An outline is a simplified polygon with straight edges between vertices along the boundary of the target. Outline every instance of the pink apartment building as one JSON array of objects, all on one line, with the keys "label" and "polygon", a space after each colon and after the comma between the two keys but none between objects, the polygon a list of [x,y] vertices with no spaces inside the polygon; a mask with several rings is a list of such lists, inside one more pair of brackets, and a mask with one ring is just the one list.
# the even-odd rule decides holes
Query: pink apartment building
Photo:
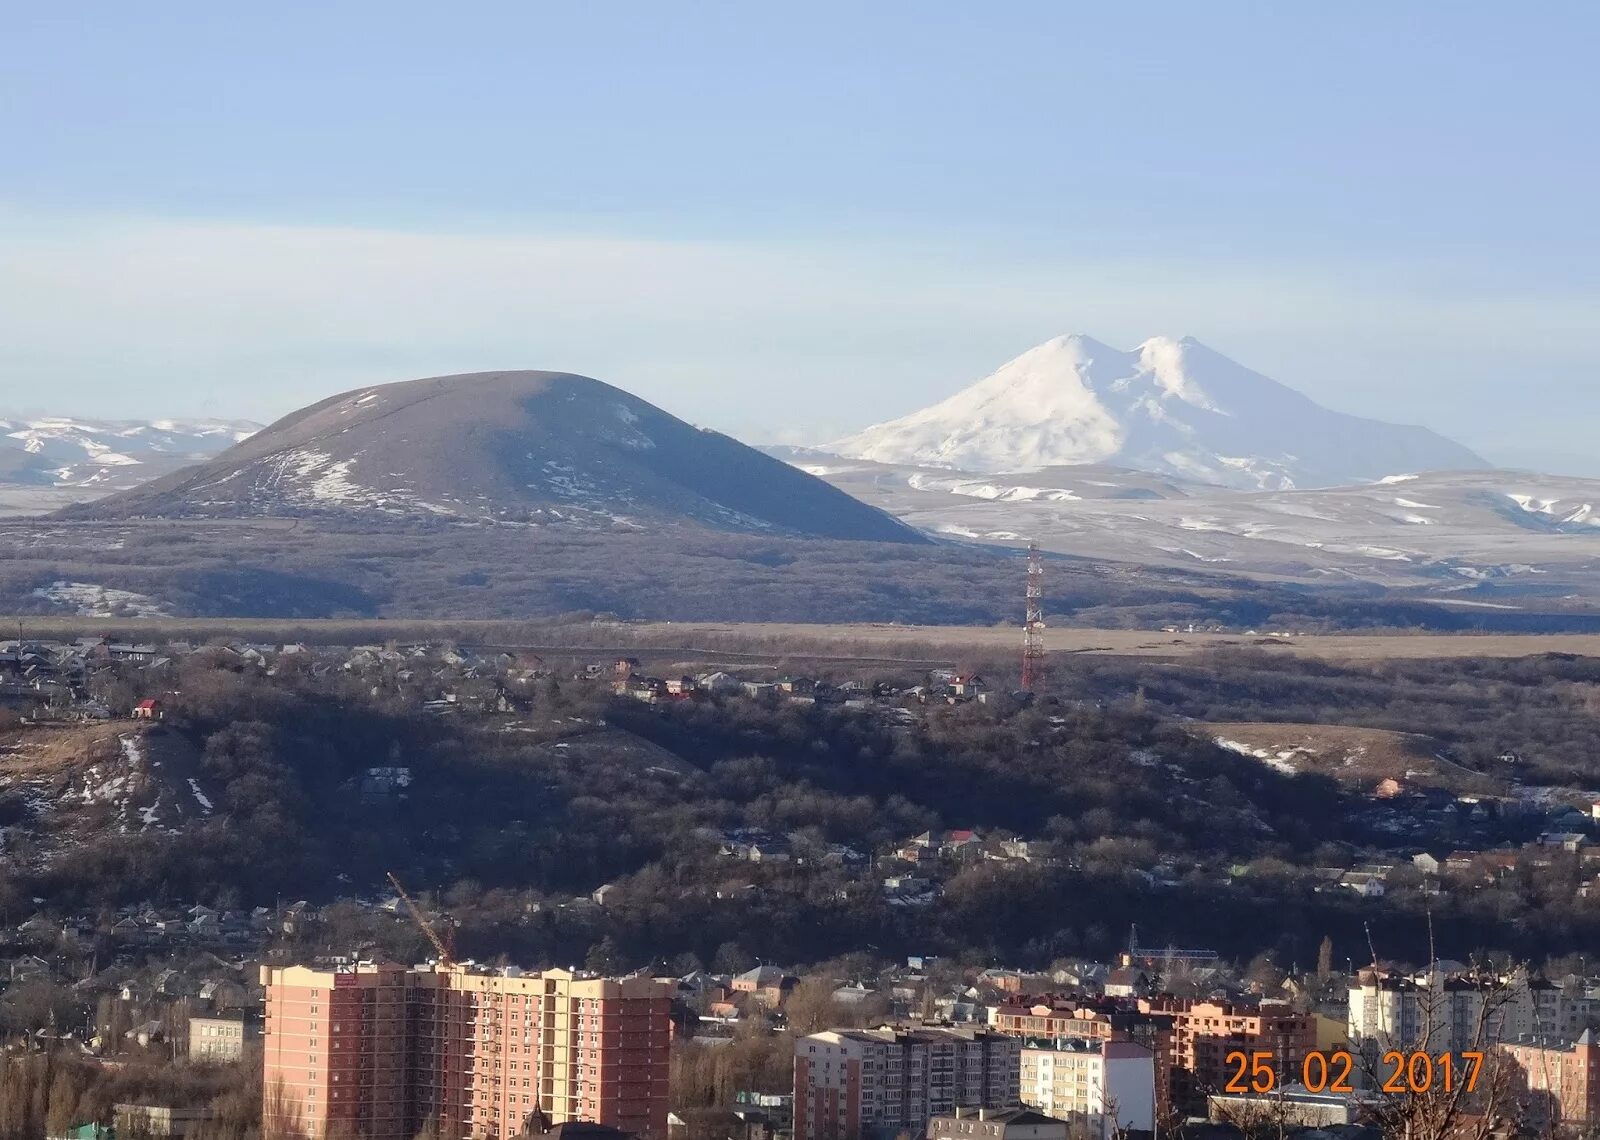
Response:
[{"label": "pink apartment building", "polygon": [[667,987],[649,978],[607,979],[558,970],[535,974],[454,966],[417,968],[365,964],[337,970],[267,966],[261,970],[267,993],[264,1032],[264,1128],[318,1140],[410,1140],[431,1121],[442,1140],[507,1140],[537,1111],[552,1125],[579,1120],[609,1125],[648,1140],[665,1140],[668,1105],[669,995]]}]

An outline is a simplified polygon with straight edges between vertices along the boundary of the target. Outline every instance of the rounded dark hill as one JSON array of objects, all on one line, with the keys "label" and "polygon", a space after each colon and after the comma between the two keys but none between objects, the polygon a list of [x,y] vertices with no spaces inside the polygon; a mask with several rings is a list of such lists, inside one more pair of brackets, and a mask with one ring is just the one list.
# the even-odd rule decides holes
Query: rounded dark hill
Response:
[{"label": "rounded dark hill", "polygon": [[820,480],[719,433],[697,428],[630,394],[594,379],[558,372],[507,371],[435,377],[354,390],[296,411],[205,463],[62,513],[77,518],[391,517],[638,530],[679,522],[735,531],[898,542],[926,542],[919,533]]}]

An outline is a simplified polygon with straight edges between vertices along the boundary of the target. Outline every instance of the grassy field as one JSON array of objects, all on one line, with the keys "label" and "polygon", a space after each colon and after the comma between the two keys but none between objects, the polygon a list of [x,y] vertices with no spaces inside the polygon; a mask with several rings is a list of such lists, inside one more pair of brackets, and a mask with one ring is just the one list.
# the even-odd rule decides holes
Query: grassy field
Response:
[{"label": "grassy field", "polygon": [[[1549,653],[1600,656],[1600,635],[1580,634],[1523,635],[1406,633],[1384,634],[1332,634],[1266,638],[1235,634],[1169,633],[1160,631],[1058,628],[1045,631],[1045,642],[1050,653],[1152,657],[1185,657],[1220,648],[1254,648],[1319,658],[1351,660],[1458,657],[1518,657]],[[891,657],[899,649],[922,656],[967,653],[997,654],[1020,647],[1020,630],[1002,627],[955,627],[848,624],[832,625],[765,623],[643,623],[631,626],[645,642],[657,642],[669,634],[684,644],[717,644],[724,640],[757,636],[781,643],[786,640],[808,643],[832,641]]]},{"label": "grassy field", "polygon": [[[587,654],[648,649],[656,656],[680,651],[687,659],[706,652],[726,659],[796,657],[922,662],[955,661],[968,656],[999,657],[1020,648],[1020,632],[1013,627],[862,624],[639,622],[570,625],[541,622],[401,619],[169,619],[25,618],[20,628],[27,637],[58,638],[99,635],[147,639],[301,641],[311,644],[361,644],[400,640],[446,640],[468,645],[529,648],[539,652]],[[1360,633],[1268,637],[1227,634],[1073,628],[1047,629],[1045,641],[1051,654],[1182,658],[1222,648],[1252,649],[1337,660],[1519,657],[1550,653],[1600,656],[1600,634],[1518,634]],[[0,627],[0,637],[18,633],[14,618]]]},{"label": "grassy field", "polygon": [[1342,725],[1263,722],[1195,722],[1195,732],[1253,756],[1283,771],[1316,772],[1368,791],[1385,779],[1393,779],[1408,787],[1439,787],[1455,792],[1506,793],[1504,783],[1462,767],[1447,758],[1443,742],[1425,735]]}]

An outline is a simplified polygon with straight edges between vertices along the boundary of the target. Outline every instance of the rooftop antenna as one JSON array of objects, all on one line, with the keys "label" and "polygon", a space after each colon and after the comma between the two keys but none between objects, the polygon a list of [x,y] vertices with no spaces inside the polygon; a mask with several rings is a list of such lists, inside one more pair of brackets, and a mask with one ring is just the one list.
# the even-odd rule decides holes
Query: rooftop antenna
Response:
[{"label": "rooftop antenna", "polygon": [[1033,541],[1029,543],[1026,576],[1021,689],[1031,694],[1043,677],[1045,654],[1043,635],[1045,624],[1042,609],[1042,590],[1043,570],[1041,554],[1037,542]]}]

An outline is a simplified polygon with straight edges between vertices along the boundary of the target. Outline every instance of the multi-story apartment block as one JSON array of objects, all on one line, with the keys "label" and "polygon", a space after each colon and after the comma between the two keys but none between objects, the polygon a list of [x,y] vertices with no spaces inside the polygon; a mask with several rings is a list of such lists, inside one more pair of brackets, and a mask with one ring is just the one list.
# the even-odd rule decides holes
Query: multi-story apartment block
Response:
[{"label": "multi-story apartment block", "polygon": [[1546,981],[1520,972],[1505,978],[1481,974],[1446,974],[1436,971],[1412,975],[1371,969],[1360,971],[1349,992],[1349,1041],[1353,1048],[1399,1049],[1426,1048],[1433,1052],[1458,1051],[1526,1038],[1574,1039],[1585,1031],[1599,1011],[1594,1001],[1580,993],[1568,993]]},{"label": "multi-story apartment block", "polygon": [[1141,1012],[1124,1000],[1048,995],[1023,999],[997,1006],[992,1017],[993,1027],[998,1032],[1033,1040],[1056,1041],[1132,1042],[1145,1047],[1153,1056],[1157,1113],[1163,1115],[1170,1102],[1173,1035],[1172,1015]]},{"label": "multi-story apartment block", "polygon": [[270,1127],[297,1130],[312,1139],[409,1140],[428,1124],[447,1140],[502,1140],[515,1135],[538,1113],[548,1125],[581,1120],[609,1125],[649,1140],[665,1140],[671,1005],[666,987],[646,977],[616,980],[556,971],[527,975],[513,969],[490,972],[459,966],[416,968],[363,964],[325,972],[304,967],[262,967],[262,981],[267,990],[264,1047],[264,1122]]},{"label": "multi-story apartment block", "polygon": [[1235,1069],[1225,1059],[1234,1051],[1271,1053],[1275,1071],[1281,1074],[1300,1074],[1306,1055],[1316,1049],[1317,1027],[1315,1015],[1297,1012],[1285,1002],[1268,1000],[1253,1004],[1223,1003],[1162,996],[1140,1001],[1140,1010],[1172,1017],[1172,1062],[1175,1072],[1186,1074],[1191,1087],[1180,1090],[1179,1100],[1190,1094],[1221,1090]]},{"label": "multi-story apartment block", "polygon": [[1094,999],[1070,995],[1052,994],[1013,1000],[994,1008],[991,1020],[995,1031],[1018,1036],[1108,1040],[1129,1038],[1141,1024],[1152,1020],[1126,1004],[1110,999]]},{"label": "multi-story apartment block", "polygon": [[1553,1134],[1557,1129],[1586,1133],[1600,1122],[1600,1045],[1592,1032],[1585,1031],[1574,1041],[1529,1038],[1501,1043],[1498,1050],[1514,1064],[1514,1090],[1521,1104],[1526,1122],[1540,1135]]},{"label": "multi-story apartment block", "polygon": [[905,1133],[922,1136],[931,1117],[952,1115],[957,1108],[1009,1108],[1019,1106],[1020,1039],[979,1030],[947,1028],[884,1028],[879,1029],[826,1031],[799,1038],[795,1042],[794,1095],[794,1140],[868,1140]]},{"label": "multi-story apartment block", "polygon": [[1156,1061],[1151,1049],[1129,1041],[1070,1039],[1027,1041],[1021,1053],[1020,1097],[1023,1103],[1052,1117],[1066,1120],[1076,1134],[1105,1138],[1123,1130],[1154,1132],[1156,1117]]}]

